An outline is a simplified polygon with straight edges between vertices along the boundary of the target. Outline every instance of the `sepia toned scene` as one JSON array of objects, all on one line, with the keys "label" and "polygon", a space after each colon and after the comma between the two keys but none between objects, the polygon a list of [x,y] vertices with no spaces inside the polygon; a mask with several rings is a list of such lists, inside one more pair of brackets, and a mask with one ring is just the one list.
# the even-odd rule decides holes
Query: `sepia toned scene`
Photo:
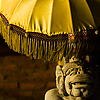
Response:
[{"label": "sepia toned scene", "polygon": [[99,80],[100,58],[100,4],[100,0],[0,0],[0,100],[99,100],[100,98]]}]

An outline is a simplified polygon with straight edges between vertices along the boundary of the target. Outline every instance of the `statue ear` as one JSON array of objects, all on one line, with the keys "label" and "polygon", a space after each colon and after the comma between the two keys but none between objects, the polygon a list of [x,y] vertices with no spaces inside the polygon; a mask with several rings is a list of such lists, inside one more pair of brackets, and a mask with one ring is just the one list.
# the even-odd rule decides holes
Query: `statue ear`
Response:
[{"label": "statue ear", "polygon": [[64,78],[62,69],[60,65],[57,65],[56,68],[56,85],[58,90],[60,94],[63,94],[64,90]]},{"label": "statue ear", "polygon": [[63,68],[59,65],[57,65],[56,68],[56,77],[59,76],[61,76],[63,74],[62,69]]}]

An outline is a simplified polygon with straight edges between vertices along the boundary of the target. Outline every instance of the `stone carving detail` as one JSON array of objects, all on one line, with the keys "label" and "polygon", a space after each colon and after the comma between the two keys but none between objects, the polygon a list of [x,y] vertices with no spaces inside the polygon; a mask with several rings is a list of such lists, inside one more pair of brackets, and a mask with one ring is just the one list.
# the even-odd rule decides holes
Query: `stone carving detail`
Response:
[{"label": "stone carving detail", "polygon": [[45,96],[45,100],[99,100],[95,98],[95,90],[97,89],[96,87],[98,82],[96,81],[98,80],[95,74],[94,70],[94,66],[89,66],[88,64],[82,63],[82,61],[76,58],[72,58],[69,63],[67,63],[63,66],[61,66],[57,65],[56,68],[56,84],[57,88],[49,90],[46,94]]}]

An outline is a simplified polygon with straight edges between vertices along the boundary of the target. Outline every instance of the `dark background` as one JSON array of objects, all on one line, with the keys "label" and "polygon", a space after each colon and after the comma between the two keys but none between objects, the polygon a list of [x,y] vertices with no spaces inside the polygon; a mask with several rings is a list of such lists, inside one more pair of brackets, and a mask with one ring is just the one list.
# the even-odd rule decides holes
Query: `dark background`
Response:
[{"label": "dark background", "polygon": [[20,54],[16,53],[8,47],[1,35],[0,38],[0,100],[44,100],[44,96],[46,91],[50,89],[55,87],[55,70],[57,63],[51,62],[45,62],[41,59],[42,60],[33,60],[30,58]]},{"label": "dark background", "polygon": [[[55,62],[47,62],[49,61],[44,62],[43,59],[37,60],[39,59],[34,60],[24,55],[19,54],[10,49],[5,42],[1,35],[0,37],[0,100],[44,100],[44,96],[46,92],[47,91],[52,88],[56,87],[55,80],[55,71],[57,63]],[[81,49],[80,54],[81,57],[87,54],[90,55],[91,59],[91,65],[99,65],[100,67],[100,29],[98,35],[92,36],[93,38],[87,41],[90,41],[85,43],[89,45],[87,50],[86,47],[85,47]]]}]

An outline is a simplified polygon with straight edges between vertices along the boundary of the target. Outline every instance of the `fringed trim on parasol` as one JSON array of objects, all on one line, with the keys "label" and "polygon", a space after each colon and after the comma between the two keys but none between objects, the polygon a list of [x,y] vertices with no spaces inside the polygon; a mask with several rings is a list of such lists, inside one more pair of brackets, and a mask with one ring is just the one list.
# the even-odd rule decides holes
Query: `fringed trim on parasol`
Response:
[{"label": "fringed trim on parasol", "polygon": [[[57,41],[57,39],[55,39],[55,41],[50,39],[48,39],[48,41],[41,39],[34,38],[28,37],[22,34],[24,32],[20,31],[22,32],[17,32],[17,31],[13,29],[15,28],[14,26],[12,30],[12,26],[11,28],[10,25],[5,23],[6,22],[2,20],[2,17],[0,20],[0,33],[3,37],[10,48],[11,49],[12,49],[16,52],[20,53],[35,59],[39,59],[44,58],[46,60],[51,61],[49,60],[56,61],[61,60],[63,57],[66,47],[67,44],[68,46],[68,42],[67,41]],[[59,37],[58,39],[59,40]]]},{"label": "fringed trim on parasol", "polygon": [[[79,34],[74,36],[74,38],[73,38],[67,34],[63,34],[52,36],[48,36],[43,34],[37,33],[30,33],[24,32],[26,31],[22,29],[17,26],[13,25],[10,25],[9,23],[4,16],[0,17],[0,33],[3,37],[10,48],[11,49],[15,50],[14,51],[19,53],[25,55],[34,59],[45,59],[47,61],[57,61],[62,60],[63,56],[65,56],[67,61],[72,56],[75,51],[75,56],[79,56],[80,53],[80,56],[83,52],[81,51],[84,50],[84,46],[87,49],[89,45],[90,44],[86,42],[88,38],[87,35],[84,35],[84,37]],[[84,40],[81,39],[85,38],[84,39]],[[86,49],[85,51],[87,51]]]}]

